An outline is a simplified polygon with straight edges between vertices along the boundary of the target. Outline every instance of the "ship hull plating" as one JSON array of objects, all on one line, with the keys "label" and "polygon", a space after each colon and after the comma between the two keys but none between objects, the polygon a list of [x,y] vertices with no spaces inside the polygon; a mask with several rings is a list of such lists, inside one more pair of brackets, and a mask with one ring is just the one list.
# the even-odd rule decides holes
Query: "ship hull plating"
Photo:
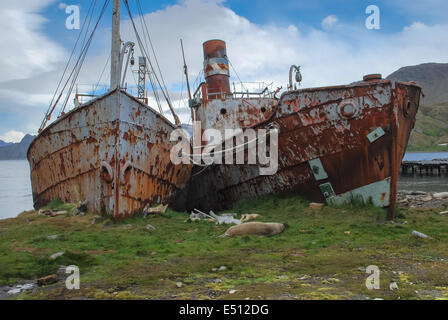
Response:
[{"label": "ship hull plating", "polygon": [[146,204],[165,203],[173,203],[176,194],[187,182],[190,175],[191,167],[186,165],[173,165],[169,155],[172,144],[169,140],[169,135],[175,128],[167,119],[123,91],[115,90],[80,107],[63,116],[48,127],[34,140],[28,151],[28,158],[30,165],[34,206],[37,210],[55,198],[68,202],[87,200],[89,210],[108,213],[117,219],[132,215],[143,208]]},{"label": "ship hull plating", "polygon": [[415,119],[419,103],[421,88],[414,84],[381,80],[359,83],[349,86],[318,88],[287,92],[282,96],[277,104],[264,112],[269,117],[260,121],[260,111],[249,109],[243,112],[225,112],[235,119],[219,119],[219,113],[210,106],[219,105],[215,102],[203,107],[199,113],[202,117],[204,127],[220,128],[222,123],[249,123],[252,128],[266,128],[274,123],[279,127],[278,148],[278,171],[272,175],[260,175],[258,165],[213,165],[206,168],[194,167],[188,190],[189,207],[218,210],[228,208],[238,201],[275,193],[287,193],[301,195],[314,201],[341,204],[357,199],[383,207],[389,207],[392,218],[395,211],[398,172]]}]

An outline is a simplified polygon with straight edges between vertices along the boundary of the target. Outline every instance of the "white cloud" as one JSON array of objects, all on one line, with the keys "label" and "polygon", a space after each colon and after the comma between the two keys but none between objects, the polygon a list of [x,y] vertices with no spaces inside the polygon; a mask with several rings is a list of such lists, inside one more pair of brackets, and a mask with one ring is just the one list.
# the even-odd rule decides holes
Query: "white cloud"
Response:
[{"label": "white cloud", "polygon": [[330,28],[338,22],[338,19],[336,15],[328,15],[327,17],[322,20],[321,24],[324,29],[328,29]]},{"label": "white cloud", "polygon": [[58,8],[62,10],[65,10],[68,6],[66,3],[62,2],[60,4],[59,2]]},{"label": "white cloud", "polygon": [[[179,39],[183,39],[192,90],[197,88],[192,84],[201,70],[203,61],[202,42],[216,38],[225,40],[227,44],[227,53],[233,66],[243,81],[262,81],[286,88],[290,64],[300,65],[303,76],[302,87],[345,84],[362,79],[363,75],[370,73],[382,73],[384,77],[403,66],[429,62],[448,62],[448,42],[442,41],[448,32],[448,24],[428,26],[417,21],[399,32],[389,33],[366,29],[362,20],[357,26],[338,23],[337,17],[330,15],[322,21],[323,29],[297,29],[298,24],[282,27],[274,24],[264,25],[255,24],[226,7],[223,1],[185,0],[161,10],[145,15],[166,84],[169,88],[176,84],[178,88],[183,78],[183,67]],[[44,41],[38,42],[31,38],[29,43],[19,38],[11,41],[19,46],[14,49],[14,58],[9,50],[0,51],[1,84],[0,99],[0,111],[20,112],[33,115],[28,117],[23,127],[38,127],[65,64],[61,59],[63,50],[38,31],[44,20],[41,16],[31,13],[33,23],[11,19],[26,35],[23,39],[29,39],[33,34]],[[78,80],[80,91],[89,89],[96,83],[109,55],[110,41],[110,29],[99,29]],[[136,41],[129,20],[122,20],[122,39]],[[185,104],[179,104],[180,94],[172,94],[175,109]],[[43,51],[35,58],[30,58],[26,53],[38,49]],[[127,83],[133,85],[135,74],[128,72]],[[107,84],[109,67],[108,66],[101,82]],[[238,81],[231,67],[232,81]],[[14,102],[25,106],[22,112]],[[180,118],[188,123],[187,113]],[[138,18],[134,12],[136,23],[140,27]],[[20,64],[21,60],[25,62],[26,70]],[[19,75],[25,79],[14,80]],[[0,29],[0,37],[6,32]],[[135,56],[140,55],[137,46]],[[9,62],[3,67],[3,59]],[[185,87],[182,97],[186,98]],[[325,24],[334,28],[324,28]],[[36,7],[30,12],[36,12]]]},{"label": "white cloud", "polygon": [[25,79],[42,72],[49,71],[54,69],[53,65],[57,62],[63,59],[65,51],[58,45],[40,31],[43,24],[46,20],[40,15],[35,12],[46,6],[50,1],[38,1],[39,5],[32,1],[19,1],[12,3],[2,3],[0,10],[0,37],[4,46],[0,53],[0,83],[18,79]]},{"label": "white cloud", "polygon": [[0,135],[0,140],[2,140],[5,142],[13,142],[15,143],[20,142],[25,135],[24,133],[19,131],[12,130],[7,132],[2,135]]},{"label": "white cloud", "polygon": [[[291,64],[301,64],[304,78],[303,86],[317,86],[348,83],[361,79],[365,73],[380,72],[385,76],[403,66],[431,61],[442,62],[448,60],[448,42],[440,41],[448,31],[448,25],[421,26],[417,24],[396,33],[379,33],[373,30],[367,30],[362,22],[358,25],[338,25],[338,32],[313,29],[309,32],[301,32],[293,25],[286,27],[271,25],[257,25],[218,3],[210,1],[186,0],[176,5],[145,15],[165,78],[168,83],[180,83],[182,75],[182,61],[179,44],[179,38],[183,38],[186,56],[190,72],[190,79],[194,79],[202,67],[202,42],[216,38],[225,40],[227,44],[227,55],[243,81],[273,81],[278,85],[285,85],[287,81],[287,73]],[[122,27],[123,39],[133,38],[129,21],[123,21]],[[328,21],[334,21],[335,17],[329,16]],[[235,75],[231,67],[231,75]]]},{"label": "white cloud", "polygon": [[427,27],[424,23],[417,21],[415,22],[414,22],[409,26],[405,26],[404,29],[406,31],[418,30],[422,30],[426,28]]}]

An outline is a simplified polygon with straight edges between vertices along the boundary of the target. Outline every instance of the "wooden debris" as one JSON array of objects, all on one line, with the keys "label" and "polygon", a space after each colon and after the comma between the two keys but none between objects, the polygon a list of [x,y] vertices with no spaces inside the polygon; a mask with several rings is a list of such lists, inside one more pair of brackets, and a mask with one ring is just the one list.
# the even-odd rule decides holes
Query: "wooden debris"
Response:
[{"label": "wooden debris", "polygon": [[38,286],[41,286],[50,284],[54,283],[58,281],[56,273],[39,279],[37,281]]},{"label": "wooden debris", "polygon": [[318,203],[312,202],[309,204],[309,208],[313,209],[317,209],[319,210],[323,208],[324,207],[324,203]]},{"label": "wooden debris", "polygon": [[143,211],[145,219],[147,215],[150,214],[154,214],[159,213],[163,214],[165,213],[167,208],[168,208],[168,205],[165,205],[161,204],[155,207],[150,207],[150,204],[148,204],[144,207]]},{"label": "wooden debris", "polygon": [[257,218],[261,215],[257,214],[243,214],[241,217],[241,222],[245,222],[256,219]]}]

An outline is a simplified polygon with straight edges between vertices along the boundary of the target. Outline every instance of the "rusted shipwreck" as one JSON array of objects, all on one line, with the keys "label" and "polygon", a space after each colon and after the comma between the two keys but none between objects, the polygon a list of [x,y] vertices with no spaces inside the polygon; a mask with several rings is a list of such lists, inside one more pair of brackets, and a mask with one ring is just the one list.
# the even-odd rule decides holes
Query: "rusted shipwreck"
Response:
[{"label": "rusted shipwreck", "polygon": [[130,55],[133,50],[133,43],[126,42],[121,49],[120,30],[120,0],[114,0],[111,64],[111,84],[108,92],[84,104],[79,105],[69,112],[60,116],[56,121],[45,127],[56,104],[49,109],[38,136],[30,146],[27,155],[31,170],[31,177],[34,207],[38,209],[57,197],[69,203],[87,199],[88,209],[97,212],[105,212],[117,219],[132,215],[146,205],[158,203],[171,203],[176,193],[189,179],[191,166],[173,164],[170,160],[170,152],[173,142],[169,141],[170,133],[180,125],[175,113],[176,125],[148,105],[146,99],[133,97],[124,90],[122,84],[122,71],[123,61],[133,59]]},{"label": "rusted shipwreck", "polygon": [[[358,200],[389,208],[390,214],[394,218],[399,169],[416,116],[419,104],[421,89],[417,84],[386,80],[379,75],[368,75],[361,81],[348,85],[303,89],[297,89],[293,83],[293,73],[297,82],[301,80],[300,69],[294,65],[290,68],[288,89],[277,98],[280,88],[274,91],[266,87],[256,92],[230,90],[229,65],[225,42],[211,39],[203,44],[205,80],[189,99],[194,128],[193,133],[193,153],[189,140],[187,154],[180,153],[180,158],[192,160],[175,164],[170,156],[178,141],[171,141],[170,134],[181,125],[168,99],[164,94],[175,121],[174,125],[159,112],[149,107],[145,96],[132,97],[122,86],[134,44],[128,41],[121,47],[119,28],[120,0],[114,0],[111,63],[111,84],[108,92],[61,115],[55,122],[45,127],[60,97],[49,108],[38,135],[28,150],[34,203],[36,209],[56,198],[69,202],[87,200],[89,210],[99,212],[103,211],[118,219],[132,215],[148,204],[163,203],[179,209],[226,209],[239,200],[255,198],[272,193],[288,193],[301,195],[315,201],[337,204]],[[265,161],[249,162],[250,142],[243,142],[238,150],[239,133],[228,137],[227,129],[233,129],[243,133],[249,129],[268,132],[261,140],[275,136],[278,141],[267,143],[264,152],[277,154],[276,171],[264,175]],[[223,149],[230,140],[237,145],[231,152],[232,158],[243,154],[244,163],[206,163],[195,160],[194,155],[210,147],[210,141],[202,138],[206,129],[213,129],[224,136]],[[125,2],[143,54],[145,51],[138,35],[127,1]]]},{"label": "rusted shipwreck", "polygon": [[292,82],[292,75],[296,71],[296,80],[302,80],[298,67],[291,66],[289,88],[277,99],[273,93],[267,94],[267,88],[257,93],[241,92],[231,92],[229,78],[229,65],[225,42],[218,40],[204,42],[204,71],[206,80],[197,91],[190,104],[194,111],[195,119],[200,122],[201,130],[212,128],[223,131],[227,128],[253,129],[276,128],[278,133],[278,171],[271,175],[260,175],[260,164],[214,164],[207,166],[196,164],[189,182],[187,207],[217,210],[227,208],[238,201],[275,193],[289,193],[302,195],[314,201],[339,204],[354,200],[369,201],[377,206],[389,208],[391,218],[395,213],[398,174],[410,134],[415,122],[422,88],[412,82],[407,83],[382,79],[380,75],[367,75],[362,81],[347,85],[296,90]]}]

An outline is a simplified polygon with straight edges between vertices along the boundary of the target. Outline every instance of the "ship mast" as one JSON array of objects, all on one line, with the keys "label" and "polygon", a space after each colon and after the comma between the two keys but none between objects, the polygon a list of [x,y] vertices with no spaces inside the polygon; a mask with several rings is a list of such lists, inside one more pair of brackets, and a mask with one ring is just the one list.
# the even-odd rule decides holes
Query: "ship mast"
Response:
[{"label": "ship mast", "polygon": [[113,90],[119,87],[120,77],[120,72],[119,68],[121,40],[120,37],[120,0],[113,0],[113,11],[112,32],[112,36],[111,59],[111,69],[110,86],[110,90]]}]

